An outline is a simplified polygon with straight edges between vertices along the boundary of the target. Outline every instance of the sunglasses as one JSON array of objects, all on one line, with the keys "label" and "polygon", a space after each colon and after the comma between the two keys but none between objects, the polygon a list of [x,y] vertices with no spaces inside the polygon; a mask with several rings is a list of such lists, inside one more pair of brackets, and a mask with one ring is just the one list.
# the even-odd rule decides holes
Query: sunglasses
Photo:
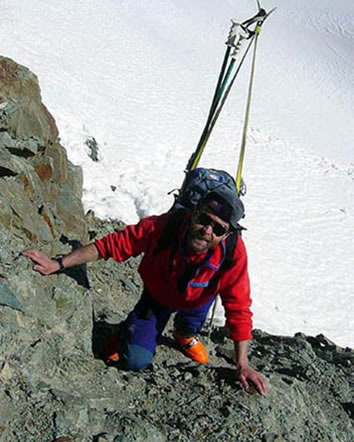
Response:
[{"label": "sunglasses", "polygon": [[200,225],[205,226],[211,226],[214,234],[219,237],[219,236],[223,236],[224,234],[228,232],[228,228],[225,227],[212,219],[209,215],[204,212],[200,212],[197,216],[195,222]]}]

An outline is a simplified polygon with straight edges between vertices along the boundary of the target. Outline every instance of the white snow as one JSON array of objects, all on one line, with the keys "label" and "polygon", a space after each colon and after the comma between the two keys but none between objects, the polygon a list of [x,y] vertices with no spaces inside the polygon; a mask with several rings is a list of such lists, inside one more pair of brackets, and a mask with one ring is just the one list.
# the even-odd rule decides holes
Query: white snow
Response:
[{"label": "white snow", "polygon": [[[145,215],[162,212],[170,207],[173,198],[166,193],[181,184],[185,166],[197,143],[206,119],[223,56],[231,17],[243,21],[257,11],[255,0],[151,0],[147,2],[135,0],[63,0],[59,2],[39,0],[1,0],[0,53],[28,67],[38,75],[44,102],[56,119],[62,141],[72,162],[81,165],[84,171],[84,205],[101,217],[118,218],[132,224]],[[354,347],[354,244],[353,237],[354,215],[354,121],[354,3],[350,0],[335,2],[328,0],[262,0],[264,9],[278,8],[265,24],[259,39],[258,59],[244,174],[249,191],[244,200],[247,211],[245,240],[248,248],[253,297],[254,325],[271,333],[290,334],[300,331],[315,335],[321,332],[340,345]],[[234,175],[237,167],[249,70],[246,64],[207,146],[201,165],[226,169]],[[91,162],[85,140],[94,136],[99,145],[99,163]]]}]

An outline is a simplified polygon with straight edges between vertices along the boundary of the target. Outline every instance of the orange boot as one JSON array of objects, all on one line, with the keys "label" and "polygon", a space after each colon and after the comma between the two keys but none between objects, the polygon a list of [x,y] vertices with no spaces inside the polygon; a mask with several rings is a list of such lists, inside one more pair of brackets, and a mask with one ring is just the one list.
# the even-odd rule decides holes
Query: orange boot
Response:
[{"label": "orange boot", "polygon": [[198,337],[194,336],[195,337],[187,337],[181,336],[175,329],[173,332],[174,337],[177,342],[181,347],[184,353],[193,360],[200,363],[205,363],[209,362],[208,354],[206,349]]},{"label": "orange boot", "polygon": [[105,345],[103,349],[103,357],[106,362],[117,362],[119,359],[119,355],[117,350],[118,344],[118,338],[116,334],[112,334],[107,340]]}]

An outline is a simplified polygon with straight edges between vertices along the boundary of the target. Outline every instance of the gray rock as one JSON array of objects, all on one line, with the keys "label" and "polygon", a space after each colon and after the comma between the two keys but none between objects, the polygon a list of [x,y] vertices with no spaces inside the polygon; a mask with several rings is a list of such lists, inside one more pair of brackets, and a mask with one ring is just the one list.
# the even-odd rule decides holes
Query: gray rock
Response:
[{"label": "gray rock", "polygon": [[15,310],[24,311],[24,307],[23,306],[18,300],[7,284],[4,280],[0,279],[0,305],[6,306],[15,309]]},{"label": "gray rock", "polygon": [[89,157],[93,160],[91,161],[98,162],[99,160],[98,155],[99,149],[98,144],[95,138],[93,137],[89,137],[85,142],[85,143],[88,147],[89,151]]},{"label": "gray rock", "polygon": [[5,132],[0,132],[0,149],[15,147],[15,142],[12,138],[8,132],[4,131]]},{"label": "gray rock", "polygon": [[13,146],[9,146],[7,147],[10,152],[15,155],[27,158],[33,156],[38,152],[39,148],[38,142],[34,139],[33,138],[29,138],[25,140],[24,141],[20,140],[16,142]]}]

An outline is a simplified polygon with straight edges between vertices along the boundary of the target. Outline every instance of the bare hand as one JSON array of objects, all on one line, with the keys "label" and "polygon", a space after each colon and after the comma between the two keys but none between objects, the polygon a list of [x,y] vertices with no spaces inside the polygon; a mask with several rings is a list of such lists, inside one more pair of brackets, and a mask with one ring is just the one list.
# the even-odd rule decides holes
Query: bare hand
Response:
[{"label": "bare hand", "polygon": [[240,381],[243,387],[246,391],[250,391],[250,386],[248,381],[251,381],[255,386],[259,393],[266,397],[268,390],[267,383],[263,376],[250,366],[246,365],[237,369],[237,374]]},{"label": "bare hand", "polygon": [[59,270],[59,266],[58,262],[49,258],[45,255],[40,252],[36,249],[30,249],[23,252],[22,251],[22,255],[27,257],[31,259],[35,264],[32,269],[44,275],[48,275],[53,273]]}]

